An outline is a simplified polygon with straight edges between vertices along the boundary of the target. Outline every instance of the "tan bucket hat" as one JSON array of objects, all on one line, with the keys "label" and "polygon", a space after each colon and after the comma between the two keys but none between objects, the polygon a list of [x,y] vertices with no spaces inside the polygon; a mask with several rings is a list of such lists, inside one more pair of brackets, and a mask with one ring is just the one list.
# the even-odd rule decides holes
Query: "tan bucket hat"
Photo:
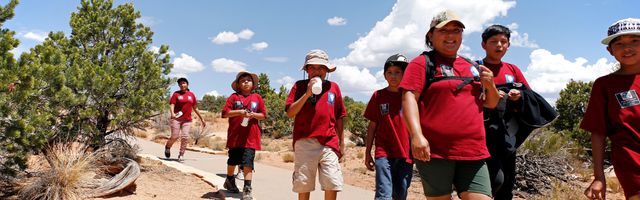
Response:
[{"label": "tan bucket hat", "polygon": [[306,54],[305,61],[302,67],[301,66],[301,70],[305,70],[307,65],[313,64],[322,65],[328,68],[328,72],[332,72],[336,70],[336,67],[329,64],[329,58],[326,52],[322,50],[316,49],[310,51]]},{"label": "tan bucket hat", "polygon": [[253,73],[251,73],[247,71],[241,71],[240,73],[239,71],[234,80],[231,84],[232,89],[237,92],[239,91],[238,88],[238,81],[240,77],[246,74],[249,74],[251,77],[253,82],[253,86],[252,90],[256,89],[258,85],[259,81],[259,79],[257,75]]}]

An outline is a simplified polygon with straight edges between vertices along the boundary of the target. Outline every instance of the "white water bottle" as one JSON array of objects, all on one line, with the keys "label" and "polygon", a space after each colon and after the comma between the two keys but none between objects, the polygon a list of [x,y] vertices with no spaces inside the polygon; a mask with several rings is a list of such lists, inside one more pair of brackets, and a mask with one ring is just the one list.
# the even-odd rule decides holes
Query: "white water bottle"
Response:
[{"label": "white water bottle", "polygon": [[244,117],[242,123],[241,121],[241,126],[246,127],[248,126],[249,118],[248,117]]},{"label": "white water bottle", "polygon": [[312,86],[312,93],[316,95],[319,95],[322,91],[322,81],[320,77],[314,77],[313,79],[317,80],[316,81]]},{"label": "white water bottle", "polygon": [[[247,127],[248,125],[248,123],[250,119],[249,117],[244,117],[242,123],[241,121],[241,126],[243,127]],[[249,113],[252,111],[248,109],[244,111],[247,113]]]},{"label": "white water bottle", "polygon": [[178,118],[182,116],[184,114],[180,111],[175,114],[175,118]]}]

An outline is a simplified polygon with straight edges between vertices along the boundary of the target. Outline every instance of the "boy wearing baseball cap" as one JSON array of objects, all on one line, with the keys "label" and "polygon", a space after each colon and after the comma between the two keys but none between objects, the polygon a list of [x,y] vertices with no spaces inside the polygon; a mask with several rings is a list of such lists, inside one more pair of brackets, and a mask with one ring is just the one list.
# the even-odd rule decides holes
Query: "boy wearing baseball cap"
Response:
[{"label": "boy wearing baseball cap", "polygon": [[[410,155],[409,136],[404,124],[404,119],[400,113],[402,106],[402,94],[398,88],[409,60],[404,55],[396,54],[388,58],[384,65],[384,77],[388,84],[388,87],[375,91],[369,101],[363,116],[369,120],[366,143],[365,158],[365,166],[373,172],[375,168],[376,186],[375,199],[386,200],[403,200],[407,198],[407,190],[410,186],[413,170],[413,161]],[[375,140],[375,161],[371,155],[372,146]]]},{"label": "boy wearing baseball cap", "polygon": [[[315,190],[316,174],[318,174],[321,188],[325,193],[325,199],[336,199],[338,191],[343,189],[343,178],[339,161],[344,150],[343,119],[346,115],[346,110],[342,98],[341,91],[336,83],[326,80],[326,74],[335,71],[335,66],[329,65],[328,56],[324,51],[315,49],[307,53],[302,69],[308,74],[309,79],[297,81],[292,88],[286,102],[285,108],[287,116],[294,119],[293,132],[294,160],[293,191],[298,193],[298,199],[309,199],[311,191]],[[317,88],[316,92],[312,92],[313,87]]]},{"label": "boy wearing baseball cap", "polygon": [[640,91],[640,19],[634,18],[628,18],[616,22],[609,27],[607,37],[602,40],[603,45],[607,45],[607,51],[619,62],[620,68],[612,73],[596,79],[592,87],[589,103],[580,127],[585,130],[591,132],[591,136],[594,167],[594,180],[584,193],[589,199],[606,199],[606,182],[603,168],[605,141],[607,136],[611,141],[611,159],[618,179],[627,199],[640,200],[640,99],[637,95]]},{"label": "boy wearing baseball cap", "polygon": [[234,170],[237,165],[243,166],[244,177],[243,200],[252,200],[252,174],[254,167],[255,151],[261,149],[260,137],[261,135],[261,129],[258,121],[266,118],[267,112],[262,97],[252,91],[257,87],[258,81],[258,75],[244,71],[237,73],[236,79],[231,84],[232,90],[237,91],[229,96],[222,111],[222,118],[229,118],[229,123],[227,141],[226,147],[229,148],[227,166],[227,178],[223,187],[234,194],[240,192],[235,183]]}]

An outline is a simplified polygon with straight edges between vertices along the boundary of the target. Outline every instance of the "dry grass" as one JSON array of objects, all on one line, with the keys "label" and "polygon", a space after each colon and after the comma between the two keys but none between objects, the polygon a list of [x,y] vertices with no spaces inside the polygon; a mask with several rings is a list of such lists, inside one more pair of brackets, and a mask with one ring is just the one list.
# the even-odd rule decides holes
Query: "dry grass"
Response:
[{"label": "dry grass", "polygon": [[282,155],[282,158],[283,162],[288,163],[294,162],[294,154],[292,153],[286,153]]},{"label": "dry grass", "polygon": [[83,199],[83,194],[80,188],[82,182],[91,179],[94,174],[96,160],[102,152],[91,153],[85,151],[85,147],[81,145],[63,144],[58,144],[48,148],[46,158],[49,164],[49,169],[43,172],[32,182],[21,189],[20,193],[21,199],[35,200],[38,199],[59,199],[70,200]]},{"label": "dry grass", "polygon": [[607,177],[606,180],[606,184],[609,189],[614,193],[622,193],[623,191],[621,186],[617,178],[615,177]]},{"label": "dry grass", "polygon": [[140,130],[136,130],[133,132],[135,137],[143,138],[147,138],[149,135],[146,131]]},{"label": "dry grass", "polygon": [[202,139],[201,140],[198,144],[213,150],[224,150],[226,147],[226,140],[223,140],[221,137],[217,136],[213,137],[209,136]]},{"label": "dry grass", "polygon": [[358,151],[356,157],[359,159],[363,159],[365,154],[363,151]]},{"label": "dry grass", "polygon": [[552,184],[552,191],[550,191],[548,195],[541,196],[537,196],[531,199],[547,200],[550,199],[566,200],[564,199],[584,199],[584,195],[582,193],[582,189],[575,186],[571,186],[571,185],[564,182],[555,180]]}]

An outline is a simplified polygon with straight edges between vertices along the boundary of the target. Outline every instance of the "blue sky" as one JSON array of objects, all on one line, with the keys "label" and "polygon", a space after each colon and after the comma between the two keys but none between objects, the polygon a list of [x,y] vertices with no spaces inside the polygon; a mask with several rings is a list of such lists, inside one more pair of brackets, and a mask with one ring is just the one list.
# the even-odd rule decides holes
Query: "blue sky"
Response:
[{"label": "blue sky", "polygon": [[[387,86],[381,74],[383,61],[392,54],[401,53],[412,59],[425,49],[423,37],[431,17],[441,10],[450,9],[458,12],[466,26],[463,45],[459,53],[478,60],[485,56],[480,44],[480,33],[485,27],[496,23],[506,25],[516,32],[512,36],[512,45],[504,60],[519,66],[534,89],[551,101],[556,101],[559,92],[570,79],[589,81],[610,72],[615,61],[600,43],[609,25],[620,19],[632,17],[638,18],[639,1],[607,0],[559,0],[513,1],[487,0],[412,0],[340,1],[336,0],[314,1],[171,1],[164,0],[127,1],[117,0],[115,4],[132,3],[142,16],[139,22],[151,27],[155,34],[152,49],[164,44],[169,45],[175,66],[171,76],[186,76],[190,81],[190,87],[200,99],[205,94],[228,95],[232,92],[230,85],[239,69],[268,74],[273,88],[282,85],[290,87],[293,82],[303,78],[303,74],[299,69],[307,52],[312,49],[323,49],[327,52],[338,70],[330,75],[329,79],[338,83],[344,94],[366,102],[373,91]],[[71,32],[68,24],[70,13],[75,12],[80,1],[45,1],[23,0],[15,10],[16,16],[2,27],[15,31],[22,44],[12,52],[19,54],[42,42],[49,31],[64,31],[67,35]],[[174,83],[172,90],[177,88]]]}]

